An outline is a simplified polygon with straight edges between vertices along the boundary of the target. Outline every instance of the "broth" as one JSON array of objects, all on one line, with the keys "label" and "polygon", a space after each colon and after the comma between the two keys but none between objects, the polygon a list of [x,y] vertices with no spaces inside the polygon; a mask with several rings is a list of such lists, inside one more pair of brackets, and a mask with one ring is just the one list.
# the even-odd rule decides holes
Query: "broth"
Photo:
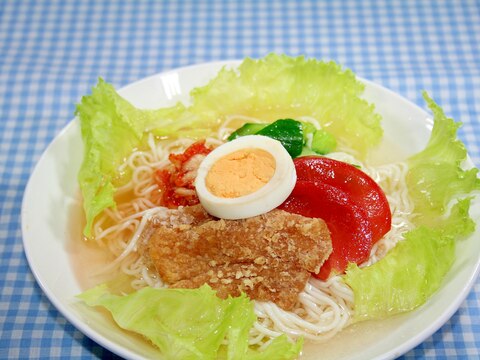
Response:
[{"label": "broth", "polygon": [[114,260],[114,256],[105,249],[98,245],[95,241],[86,239],[83,235],[83,229],[85,225],[85,215],[84,217],[80,190],[76,195],[76,201],[71,207],[69,216],[70,222],[68,227],[70,231],[67,242],[67,251],[70,256],[73,271],[80,287],[83,291],[115,278],[120,274],[117,272],[112,272],[105,274],[99,274],[100,270]]}]

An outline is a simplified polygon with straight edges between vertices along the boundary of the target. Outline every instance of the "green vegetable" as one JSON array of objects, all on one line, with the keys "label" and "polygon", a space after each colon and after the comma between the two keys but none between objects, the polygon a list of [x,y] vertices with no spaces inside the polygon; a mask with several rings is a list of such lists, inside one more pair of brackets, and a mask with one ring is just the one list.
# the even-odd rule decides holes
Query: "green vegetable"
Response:
[{"label": "green vegetable", "polygon": [[304,139],[304,147],[300,156],[313,155],[324,155],[334,151],[336,147],[336,140],[333,135],[332,135],[323,129],[317,129],[313,124],[308,122],[300,121],[302,125],[303,129]]},{"label": "green vegetable", "polygon": [[311,123],[303,121],[300,121],[301,125],[302,124],[304,139],[304,144],[307,144],[310,148],[310,144],[313,137],[313,135],[317,130],[317,128]]},{"label": "green vegetable", "polygon": [[465,194],[480,188],[479,181],[476,177],[477,169],[465,170],[460,167],[466,156],[465,146],[456,137],[457,124],[451,119],[446,117],[442,110],[424,92],[424,98],[434,114],[434,124],[431,137],[425,149],[408,160],[410,169],[407,178],[408,189],[415,206],[415,212],[420,215],[414,219],[418,227],[406,233],[403,240],[381,260],[371,266],[361,269],[354,265],[350,265],[344,278],[345,282],[353,289],[355,298],[355,316],[357,320],[382,318],[397,313],[411,310],[421,305],[439,288],[455,257],[455,244],[458,239],[474,232],[475,225],[468,213],[470,202],[469,198],[457,202],[451,210],[449,217],[444,217],[450,202],[460,194]]},{"label": "green vegetable", "polygon": [[324,155],[334,151],[337,145],[336,140],[331,134],[322,129],[321,129],[314,132],[312,141],[310,146],[313,151],[319,154]]},{"label": "green vegetable", "polygon": [[297,121],[290,119],[280,119],[270,124],[259,131],[255,134],[266,136],[275,139],[282,143],[282,144],[293,159],[302,153],[303,143],[303,129],[301,123]]},{"label": "green vegetable", "polygon": [[232,133],[227,139],[229,141],[233,140],[241,136],[252,135],[256,134],[256,133],[264,128],[269,124],[266,123],[247,123]]},{"label": "green vegetable", "polygon": [[84,159],[78,175],[78,179],[82,192],[84,203],[83,203],[87,221],[84,234],[90,237],[90,231],[94,218],[104,209],[115,205],[113,197],[115,190],[114,181],[118,174],[117,169],[123,160],[141,141],[146,124],[150,123],[156,115],[150,111],[142,111],[134,107],[118,95],[113,87],[100,79],[98,84],[93,90],[91,96],[84,96],[76,111],[76,115],[80,118],[81,130],[84,143]]},{"label": "green vegetable", "polygon": [[81,103],[77,105],[76,114],[80,121],[82,137],[84,144],[84,158],[78,176],[83,198],[83,204],[86,217],[86,225],[84,229],[84,236],[91,237],[91,227],[96,216],[101,213],[104,209],[115,206],[114,195],[116,187],[127,181],[130,174],[119,174],[118,167],[133,150],[145,142],[145,133],[149,128],[154,135],[163,136],[180,137],[187,136],[194,138],[199,137],[203,138],[208,134],[205,129],[199,128],[198,123],[199,119],[192,114],[181,104],[157,110],[142,110],[138,109],[117,94],[113,86],[100,79],[97,86],[92,89],[92,94],[82,97]]},{"label": "green vegetable", "polygon": [[231,141],[241,136],[250,135],[263,135],[280,141],[293,158],[299,156],[325,154],[333,151],[336,147],[336,140],[331,134],[322,129],[317,130],[313,124],[306,122],[299,121],[291,119],[280,119],[270,124],[260,123],[247,123],[232,133],[227,140]]},{"label": "green vegetable", "polygon": [[284,118],[298,119],[304,116],[311,116],[320,122],[322,128],[330,133],[339,141],[365,155],[369,149],[380,143],[383,133],[380,123],[381,117],[375,113],[373,106],[361,98],[365,85],[356,79],[353,72],[345,69],[333,62],[324,62],[303,57],[291,57],[284,55],[271,54],[259,60],[246,58],[237,69],[224,69],[204,87],[197,88],[192,91],[193,104],[191,110],[207,123],[211,123],[215,119],[221,119],[228,115],[239,114],[256,118],[269,122]]},{"label": "green vegetable", "polygon": [[443,111],[425,92],[424,98],[434,115],[434,124],[431,137],[425,149],[408,159],[409,169],[407,180],[409,191],[415,206],[415,212],[421,214],[417,221],[427,224],[433,219],[444,213],[449,201],[456,195],[469,193],[474,190],[480,189],[480,181],[477,177],[478,169],[474,168],[465,170],[461,167],[467,153],[464,145],[456,136],[457,130],[461,124],[454,122],[452,118],[447,118]]},{"label": "green vegetable", "polygon": [[[215,291],[206,285],[198,289],[156,289],[147,287],[129,295],[121,296],[111,294],[105,284],[79,294],[78,298],[90,306],[101,306],[109,310],[120,327],[143,335],[159,348],[166,359],[216,359],[220,355],[227,359],[294,359],[299,355],[303,342],[291,343],[285,335],[278,337],[262,353],[248,346],[248,333],[256,319],[253,309],[253,304],[245,295],[224,300],[217,297]],[[227,345],[221,345],[225,338],[229,341]]]},{"label": "green vegetable", "polygon": [[395,314],[412,310],[421,305],[440,287],[444,277],[450,268],[455,258],[455,239],[459,236],[465,236],[471,234],[474,229],[474,222],[468,217],[469,198],[457,203],[452,210],[452,214],[444,221],[452,227],[446,226],[438,228],[432,228],[421,226],[406,233],[404,240],[400,242],[382,259],[371,266],[361,269],[356,264],[350,264],[343,280],[354,290],[355,302],[355,320],[381,319]]}]

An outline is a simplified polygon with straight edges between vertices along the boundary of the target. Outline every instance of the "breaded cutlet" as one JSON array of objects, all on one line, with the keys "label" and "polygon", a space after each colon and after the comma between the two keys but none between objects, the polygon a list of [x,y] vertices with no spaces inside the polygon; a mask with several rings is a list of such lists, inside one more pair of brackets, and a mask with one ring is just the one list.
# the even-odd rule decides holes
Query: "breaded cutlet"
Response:
[{"label": "breaded cutlet", "polygon": [[200,205],[168,210],[165,216],[152,220],[150,234],[142,250],[149,263],[153,264],[162,280],[174,288],[196,288],[206,283],[216,290],[219,297],[238,296],[244,291],[252,300],[271,301],[286,310],[293,308],[311,273],[317,273],[332,251],[330,234],[324,221],[316,218],[309,218],[276,209],[262,215],[240,220],[227,220],[214,218],[207,214]]}]

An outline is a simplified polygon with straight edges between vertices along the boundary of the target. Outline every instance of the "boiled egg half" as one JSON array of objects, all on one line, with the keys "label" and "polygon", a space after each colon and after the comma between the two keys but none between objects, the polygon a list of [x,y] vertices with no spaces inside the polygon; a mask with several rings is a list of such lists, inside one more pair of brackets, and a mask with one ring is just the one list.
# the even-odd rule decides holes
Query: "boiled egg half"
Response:
[{"label": "boiled egg half", "polygon": [[269,137],[258,135],[251,135],[242,137],[221,145],[208,154],[199,166],[195,183],[195,188],[201,204],[210,215],[225,219],[241,219],[256,216],[270,211],[277,207],[285,201],[292,191],[296,182],[296,172],[292,158],[280,142]]}]

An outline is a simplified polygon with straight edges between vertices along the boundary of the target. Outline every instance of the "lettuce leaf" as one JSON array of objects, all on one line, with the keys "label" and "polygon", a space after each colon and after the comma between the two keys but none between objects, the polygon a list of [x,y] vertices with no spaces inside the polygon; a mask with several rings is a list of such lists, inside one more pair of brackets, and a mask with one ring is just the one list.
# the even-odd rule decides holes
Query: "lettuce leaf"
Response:
[{"label": "lettuce leaf", "polygon": [[406,179],[410,195],[414,204],[416,213],[422,215],[416,219],[418,223],[427,224],[444,213],[451,199],[456,195],[467,194],[474,190],[480,189],[480,181],[477,177],[478,169],[474,168],[466,170],[462,168],[462,164],[467,154],[464,144],[457,138],[456,133],[461,124],[455,123],[453,119],[447,118],[442,109],[424,92],[423,97],[434,114],[434,124],[430,139],[425,149],[408,159],[409,169]]},{"label": "lettuce leaf", "polygon": [[452,207],[449,216],[445,217],[449,204],[461,194],[468,194],[480,188],[480,183],[477,177],[477,168],[463,169],[462,165],[467,155],[465,147],[455,134],[460,125],[445,116],[443,110],[424,92],[424,98],[434,114],[434,124],[429,142],[424,150],[408,159],[409,169],[407,177],[408,190],[414,204],[417,216],[414,221],[418,227],[404,234],[404,239],[380,261],[368,267],[360,269],[355,265],[350,265],[344,278],[345,282],[353,289],[355,298],[355,316],[356,320],[383,318],[394,314],[411,310],[423,304],[439,287],[455,259],[455,244],[458,239],[474,232],[475,224],[468,214],[471,197],[460,200]]},{"label": "lettuce leaf", "polygon": [[322,128],[330,133],[338,140],[356,150],[363,156],[368,149],[379,143],[384,133],[380,124],[381,117],[374,112],[374,106],[368,103],[360,97],[364,89],[364,85],[356,79],[352,71],[342,69],[340,65],[333,62],[325,62],[303,57],[289,57],[285,55],[270,54],[259,60],[246,58],[237,69],[222,69],[216,77],[210,81],[208,85],[194,89],[191,94],[193,99],[191,110],[208,123],[213,119],[220,119],[227,115],[238,114],[254,117],[271,122],[277,119],[288,118],[298,119],[303,116],[311,116],[320,121]]},{"label": "lettuce leaf", "polygon": [[459,236],[467,236],[473,232],[475,225],[468,215],[470,199],[465,199],[458,202],[452,209],[450,216],[437,228],[430,228],[423,225],[408,232],[404,235],[405,239],[401,241],[381,260],[371,266],[362,269],[351,263],[343,280],[353,289],[355,298],[355,320],[381,319],[395,314],[412,310],[421,305],[440,287],[443,279],[453,263],[455,256],[455,239]]},{"label": "lettuce leaf", "polygon": [[[120,327],[143,335],[159,348],[167,359],[216,359],[220,356],[229,359],[293,359],[298,356],[303,342],[292,343],[284,336],[277,337],[263,352],[248,347],[248,334],[256,318],[253,309],[253,303],[244,294],[239,297],[223,300],[217,297],[214,291],[207,285],[194,289],[156,289],[147,287],[128,295],[122,296],[111,294],[107,285],[100,285],[77,296],[89,306],[101,306],[110,311],[114,319]],[[224,339],[228,339],[228,344],[223,346]]]},{"label": "lettuce leaf", "polygon": [[76,114],[80,120],[82,137],[84,144],[84,159],[79,172],[78,178],[83,197],[86,220],[85,235],[89,237],[92,223],[95,217],[104,209],[115,205],[114,196],[115,189],[114,178],[118,176],[117,169],[123,160],[140,142],[143,136],[143,129],[155,114],[150,111],[140,111],[118,95],[112,85],[105,83],[101,78],[97,86],[93,88],[91,95],[82,97],[81,103],[77,105]]},{"label": "lettuce leaf", "polygon": [[127,156],[144,142],[145,131],[149,129],[155,129],[154,135],[182,136],[188,127],[188,136],[205,135],[200,131],[191,129],[192,124],[195,124],[194,117],[186,111],[185,107],[180,104],[167,108],[156,110],[142,110],[135,107],[120,96],[111,85],[100,79],[97,86],[92,89],[92,94],[82,98],[76,109],[76,114],[80,120],[81,130],[84,146],[84,158],[78,176],[80,186],[84,200],[83,204],[86,217],[86,225],[84,229],[84,235],[88,237],[91,235],[91,226],[96,216],[106,208],[115,206],[114,195],[116,186],[126,180],[124,174],[119,174],[117,169]]}]

